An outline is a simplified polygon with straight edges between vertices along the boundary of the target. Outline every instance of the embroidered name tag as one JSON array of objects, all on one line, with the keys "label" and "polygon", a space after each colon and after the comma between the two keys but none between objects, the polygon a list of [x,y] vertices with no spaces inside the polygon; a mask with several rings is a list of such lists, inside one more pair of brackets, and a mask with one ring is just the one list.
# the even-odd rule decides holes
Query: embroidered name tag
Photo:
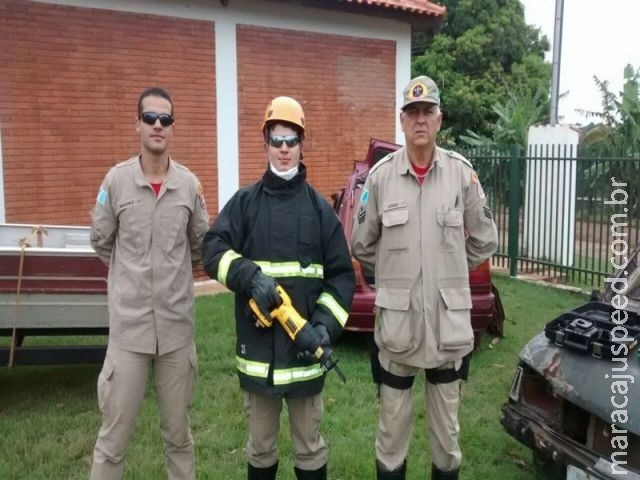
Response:
[{"label": "embroidered name tag", "polygon": [[133,200],[128,200],[124,201],[119,204],[119,210],[123,210],[133,206],[137,206],[142,204],[143,203],[141,199],[131,199]]},{"label": "embroidered name tag", "polygon": [[398,201],[387,203],[384,204],[383,209],[385,211],[406,207],[408,206],[408,201],[406,200],[398,200]]}]

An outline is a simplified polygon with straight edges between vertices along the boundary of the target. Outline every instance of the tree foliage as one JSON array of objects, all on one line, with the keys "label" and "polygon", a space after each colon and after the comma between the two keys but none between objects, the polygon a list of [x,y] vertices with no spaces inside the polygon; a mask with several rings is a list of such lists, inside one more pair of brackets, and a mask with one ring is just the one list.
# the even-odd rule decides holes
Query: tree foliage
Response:
[{"label": "tree foliage", "polygon": [[518,88],[514,91],[509,90],[503,103],[499,103],[491,107],[497,118],[494,125],[491,139],[473,131],[468,131],[466,135],[461,135],[460,139],[469,145],[476,146],[489,147],[504,151],[515,145],[519,146],[524,151],[527,145],[529,127],[539,122],[547,114],[549,102],[547,93],[540,90],[532,93],[525,88]]},{"label": "tree foliage", "polygon": [[624,79],[623,90],[617,95],[610,90],[608,81],[593,77],[596,85],[600,91],[602,111],[596,112],[580,110],[579,112],[589,118],[597,119],[599,123],[589,125],[584,129],[580,145],[591,152],[606,156],[616,156],[631,157],[640,155],[640,68],[636,69],[631,65],[627,65],[623,71]]},{"label": "tree foliage", "polygon": [[519,0],[444,0],[440,2],[447,7],[447,17],[438,32],[418,33],[414,35],[414,52],[419,53],[412,58],[412,75],[427,75],[434,79],[440,87],[446,123],[451,129],[451,137],[456,138],[467,132],[473,132],[482,137],[493,137],[495,126],[501,118],[496,105],[507,106],[513,97],[532,98],[536,96],[542,106],[541,117],[547,114],[551,72],[551,64],[544,62],[544,53],[549,50],[549,43],[539,30],[525,23],[523,7]]},{"label": "tree foliage", "polygon": [[608,81],[603,81],[594,75],[594,80],[600,91],[601,97],[602,111],[596,112],[580,110],[580,114],[597,119],[599,123],[589,125],[583,129],[580,144],[581,154],[592,158],[584,173],[584,190],[587,195],[594,196],[594,192],[603,191],[610,187],[612,177],[629,184],[625,189],[629,197],[629,218],[637,218],[640,211],[640,191],[637,180],[640,176],[637,160],[640,156],[640,68],[636,69],[631,65],[627,65],[624,70],[624,82],[622,91],[617,95],[610,90]]}]

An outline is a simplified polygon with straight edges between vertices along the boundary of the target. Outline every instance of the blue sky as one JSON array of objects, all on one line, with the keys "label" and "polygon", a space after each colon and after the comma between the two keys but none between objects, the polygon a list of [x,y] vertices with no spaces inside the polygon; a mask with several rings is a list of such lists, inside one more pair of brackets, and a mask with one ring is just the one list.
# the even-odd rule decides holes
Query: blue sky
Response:
[{"label": "blue sky", "polygon": [[[600,98],[599,91],[593,79],[595,74],[600,80],[609,82],[609,90],[617,94],[622,90],[624,66],[630,63],[638,70],[640,63],[640,0],[564,0],[564,16],[563,27],[560,84],[560,92],[569,92],[565,98],[560,99],[558,110],[563,123],[590,123],[588,119],[575,112],[575,109],[592,110],[600,111]],[[542,33],[546,34],[552,45],[547,60],[552,61],[556,0],[521,0],[525,8],[525,17],[528,24],[540,27]]]}]

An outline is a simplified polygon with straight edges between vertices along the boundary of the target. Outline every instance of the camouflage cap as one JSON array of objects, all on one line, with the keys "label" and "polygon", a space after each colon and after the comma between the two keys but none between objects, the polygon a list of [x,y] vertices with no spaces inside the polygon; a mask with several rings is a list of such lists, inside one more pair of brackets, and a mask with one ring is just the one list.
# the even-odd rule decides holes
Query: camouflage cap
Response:
[{"label": "camouflage cap", "polygon": [[438,105],[440,105],[440,94],[437,86],[433,80],[426,76],[419,76],[412,79],[403,91],[403,104],[401,108],[403,110],[411,104],[419,102],[426,102]]}]

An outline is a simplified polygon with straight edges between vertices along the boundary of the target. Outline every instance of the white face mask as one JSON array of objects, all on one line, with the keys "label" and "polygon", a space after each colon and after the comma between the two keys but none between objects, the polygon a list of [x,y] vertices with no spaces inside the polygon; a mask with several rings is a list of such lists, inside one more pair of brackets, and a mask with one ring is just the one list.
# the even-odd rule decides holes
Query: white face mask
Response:
[{"label": "white face mask", "polygon": [[270,169],[274,174],[283,179],[287,181],[292,179],[298,172],[298,167],[297,165],[294,167],[288,170],[283,172],[276,169],[270,161],[269,163]]}]

